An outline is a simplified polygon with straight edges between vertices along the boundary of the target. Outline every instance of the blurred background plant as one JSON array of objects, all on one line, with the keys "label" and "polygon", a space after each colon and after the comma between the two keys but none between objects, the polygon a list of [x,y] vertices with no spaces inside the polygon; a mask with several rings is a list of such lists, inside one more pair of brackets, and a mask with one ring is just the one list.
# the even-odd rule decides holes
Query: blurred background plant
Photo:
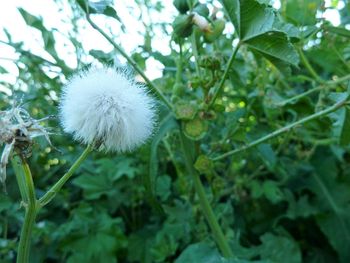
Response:
[{"label": "blurred background plant", "polygon": [[[156,1],[145,0],[125,1],[57,1],[50,1],[49,8],[36,13],[34,2],[19,3],[17,10],[15,27],[23,28],[19,34],[5,23],[5,8],[0,11],[2,22],[0,68],[0,110],[8,109],[14,99],[23,97],[25,109],[36,119],[57,114],[58,99],[62,86],[76,69],[81,69],[92,64],[125,65],[126,60],[108,41],[89,25],[84,12],[88,3],[91,20],[127,53],[164,94],[175,114],[171,113],[160,99],[158,130],[150,142],[135,153],[123,156],[94,153],[82,166],[75,177],[38,216],[32,244],[31,262],[259,262],[350,262],[350,189],[349,172],[350,113],[343,101],[347,99],[350,68],[350,3],[346,1],[264,1],[260,0],[184,1]],[[35,144],[29,161],[39,197],[71,166],[82,149],[60,130],[58,120],[48,120],[48,127],[57,127],[51,143],[63,153],[54,150],[43,138]],[[7,193],[0,193],[0,262],[14,262],[20,227],[23,221],[23,212],[19,205],[20,197],[13,170],[8,166]],[[239,260],[222,259],[216,246],[196,193],[193,181],[187,170],[181,143],[185,144],[204,185],[206,194],[233,253]],[[142,82],[142,76],[135,70],[135,77]]]}]

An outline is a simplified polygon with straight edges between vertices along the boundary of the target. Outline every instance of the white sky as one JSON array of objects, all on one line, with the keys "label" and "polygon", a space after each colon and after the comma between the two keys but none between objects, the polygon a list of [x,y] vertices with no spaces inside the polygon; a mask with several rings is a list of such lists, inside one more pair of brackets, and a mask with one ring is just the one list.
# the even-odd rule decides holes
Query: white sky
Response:
[{"label": "white sky", "polygon": [[[71,15],[68,1],[62,0],[61,3],[62,10],[59,10],[59,5],[49,0],[11,0],[9,1],[2,1],[0,12],[0,42],[7,40],[2,28],[6,28],[12,37],[14,41],[24,41],[24,48],[36,54],[44,57],[48,60],[54,61],[43,47],[43,41],[39,31],[26,25],[17,8],[21,7],[32,14],[43,18],[44,26],[53,31],[56,39],[56,48],[61,59],[65,60],[68,65],[74,69],[77,65],[75,55],[75,49],[67,38],[68,34],[72,29],[72,25],[69,23]],[[126,26],[126,33],[121,32],[120,25],[116,20],[101,15],[93,16],[94,21],[98,24],[108,33],[112,32],[116,40],[121,44],[128,54],[131,54],[139,45],[143,44],[143,36],[144,26],[139,18],[141,13],[145,18],[148,23],[150,18],[153,22],[172,22],[177,12],[173,6],[171,0],[163,0],[164,10],[160,13],[152,10],[149,18],[146,12],[140,9],[134,1],[122,0],[118,0],[115,8]],[[87,22],[82,20],[79,25],[82,29],[80,31],[79,40],[87,51],[93,49],[102,50],[108,52],[112,50],[112,46],[96,31],[89,26]],[[11,73],[0,75],[0,81],[4,80],[10,83],[14,84],[18,73],[17,68],[11,60],[17,58],[17,56],[12,48],[0,43],[0,65],[8,70]],[[158,27],[156,30],[156,37],[152,39],[152,48],[166,55],[170,53],[169,42],[169,35],[163,34]],[[149,59],[146,64],[147,68],[146,73],[149,78],[153,79],[161,76],[162,65],[154,59]],[[324,15],[329,20],[335,25],[340,25],[339,13],[335,10],[327,10]],[[274,6],[279,9],[280,1],[276,0]],[[342,8],[344,1],[339,1],[338,8]],[[329,6],[331,1],[327,0],[325,6]],[[213,5],[218,5],[216,0]],[[0,90],[4,91],[0,85]]]}]

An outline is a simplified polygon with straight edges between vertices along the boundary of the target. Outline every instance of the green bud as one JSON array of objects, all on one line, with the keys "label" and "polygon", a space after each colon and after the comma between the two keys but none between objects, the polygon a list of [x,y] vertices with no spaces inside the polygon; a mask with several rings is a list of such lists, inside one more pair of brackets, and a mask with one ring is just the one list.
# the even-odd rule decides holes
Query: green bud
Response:
[{"label": "green bud", "polygon": [[193,23],[192,21],[193,15],[180,15],[176,17],[173,23],[173,29],[175,34],[179,37],[185,38],[191,35],[193,30]]},{"label": "green bud", "polygon": [[204,68],[213,69],[211,70],[216,70],[220,69],[221,65],[221,62],[219,58],[215,56],[201,56],[199,59],[199,66],[200,66]]},{"label": "green bud", "polygon": [[184,122],[184,134],[189,138],[193,140],[199,140],[203,138],[206,134],[208,130],[208,124],[204,121],[198,118],[195,118],[195,119]]},{"label": "green bud", "polygon": [[194,118],[198,110],[196,105],[192,104],[187,102],[188,103],[181,101],[183,102],[178,102],[175,106],[175,114],[177,119],[188,120],[190,120]]},{"label": "green bud", "polygon": [[219,20],[215,20],[212,24],[212,29],[209,31],[204,32],[204,38],[206,42],[211,43],[215,41],[219,36],[221,36],[223,31],[225,27],[225,20],[221,19],[217,19]]},{"label": "green bud", "polygon": [[212,160],[210,159],[205,155],[199,155],[194,165],[195,169],[201,173],[206,174],[211,173],[213,169],[214,166]]}]

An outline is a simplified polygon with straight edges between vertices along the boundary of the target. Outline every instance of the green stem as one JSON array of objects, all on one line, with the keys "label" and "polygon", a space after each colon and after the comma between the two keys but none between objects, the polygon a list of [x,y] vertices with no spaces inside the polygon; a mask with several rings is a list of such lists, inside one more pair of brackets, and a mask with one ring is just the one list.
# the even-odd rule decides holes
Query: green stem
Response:
[{"label": "green stem", "polygon": [[309,72],[315,79],[316,81],[320,83],[324,83],[324,80],[318,75],[309,62],[307,58],[304,54],[301,48],[299,48],[298,51],[300,57],[302,62]]},{"label": "green stem", "polygon": [[196,42],[196,37],[195,32],[193,32],[191,38],[191,42],[192,52],[194,56],[195,60],[195,66],[197,75],[198,77],[202,76],[200,74],[199,61],[199,57],[198,50]]},{"label": "green stem", "polygon": [[320,117],[328,114],[344,106],[349,102],[345,101],[340,101],[332,106],[325,109],[295,122],[287,125],[273,132],[242,147],[225,153],[219,156],[212,158],[213,161],[217,161],[225,158],[239,153],[243,151],[245,151],[262,143],[281,134],[289,131],[293,128],[297,126]]},{"label": "green stem", "polygon": [[276,105],[278,106],[283,106],[292,102],[294,102],[304,97],[317,91],[319,91],[326,87],[339,84],[340,83],[344,82],[350,79],[350,74],[345,76],[344,76],[337,79],[328,81],[324,83],[326,85],[322,85],[311,89],[305,92],[292,97],[281,102]]},{"label": "green stem", "polygon": [[239,42],[238,44],[234,50],[229,60],[225,70],[218,87],[217,88],[214,92],[211,100],[209,103],[208,108],[211,108],[214,104],[220,92],[223,87],[229,71],[232,65],[238,51],[241,45]]},{"label": "green stem", "polygon": [[233,253],[223,232],[212,209],[208,200],[202,183],[198,174],[193,166],[193,161],[190,152],[191,152],[186,145],[186,139],[180,130],[181,144],[185,158],[186,167],[192,178],[194,182],[195,189],[197,193],[200,203],[202,209],[208,223],[214,236],[216,242],[223,256],[227,258],[233,257]]},{"label": "green stem", "polygon": [[24,203],[28,203],[28,196],[25,178],[23,171],[22,164],[21,166],[21,161],[15,154],[11,160],[12,167],[13,167],[16,178],[20,192],[21,198]]},{"label": "green stem", "polygon": [[86,158],[93,149],[94,148],[90,145],[89,145],[71,167],[66,174],[63,175],[46,193],[46,194],[39,199],[39,203],[40,207],[42,207],[49,203],[54,197],[56,194],[62,187],[70,178],[77,169]]},{"label": "green stem", "polygon": [[119,45],[109,36],[92,21],[89,14],[87,12],[86,17],[87,21],[89,22],[92,27],[96,30],[121,54],[128,62],[142,77],[148,85],[158,96],[171,110],[173,108],[171,104],[159,88],[147,77],[143,71],[132,58],[128,55],[127,54],[120,45]]},{"label": "green stem", "polygon": [[326,84],[331,85],[337,84],[341,83],[350,79],[350,74],[348,75],[346,75],[337,79],[328,81],[327,80]]},{"label": "green stem", "polygon": [[29,166],[24,158],[22,156],[22,164],[27,191],[27,195],[28,201],[25,205],[25,214],[24,223],[22,227],[19,244],[18,251],[17,259],[16,263],[29,263],[29,258],[31,239],[32,230],[34,225],[37,212],[37,204],[36,206],[37,201],[35,195],[35,190],[33,181]]},{"label": "green stem", "polygon": [[297,95],[285,100],[278,103],[277,102],[277,106],[283,106],[290,103],[295,102],[300,99],[307,96],[308,95],[320,90],[324,87],[323,86],[319,86],[311,89],[303,93]]}]

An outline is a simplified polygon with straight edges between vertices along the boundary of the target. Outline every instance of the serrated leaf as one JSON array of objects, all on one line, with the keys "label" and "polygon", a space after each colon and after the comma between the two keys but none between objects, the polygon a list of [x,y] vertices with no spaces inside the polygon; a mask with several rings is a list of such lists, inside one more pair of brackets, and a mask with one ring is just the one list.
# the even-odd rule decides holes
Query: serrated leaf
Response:
[{"label": "serrated leaf", "polygon": [[83,189],[84,191],[85,198],[91,200],[97,199],[101,197],[103,195],[109,195],[114,190],[111,182],[106,176],[102,175],[82,175],[73,180],[73,184]]},{"label": "serrated leaf", "polygon": [[321,0],[290,0],[286,1],[281,1],[283,13],[287,21],[291,22],[296,25],[299,26],[312,25],[316,23],[316,14],[317,10],[321,5],[324,2]]},{"label": "serrated leaf", "polygon": [[265,233],[261,238],[262,244],[259,248],[259,253],[262,259],[269,260],[272,262],[298,263],[302,263],[302,259],[300,249],[297,244],[297,243],[290,239],[286,237],[276,236],[270,233]]},{"label": "serrated leaf", "polygon": [[175,263],[183,263],[196,262],[217,263],[222,263],[223,259],[217,250],[207,244],[203,243],[196,243],[198,244],[193,244],[187,247],[182,253],[175,261]]},{"label": "serrated leaf", "polygon": [[234,26],[236,31],[239,36],[241,35],[240,30],[240,1],[238,0],[223,0],[219,1],[221,2],[225,10]]},{"label": "serrated leaf", "polygon": [[[348,211],[349,211],[350,193],[350,186],[345,183],[338,182],[337,173],[336,169],[329,170],[321,168],[323,166],[327,167],[327,163],[331,163],[323,158],[325,153],[320,151],[312,160],[315,170],[312,174],[312,176],[308,178],[308,188],[316,195],[315,200],[323,212],[317,216],[317,222],[324,233],[329,239],[329,241],[338,254],[342,262],[348,262],[350,259],[350,217]],[[334,174],[330,174],[331,171]]]},{"label": "serrated leaf", "polygon": [[290,41],[290,38],[296,39],[299,38],[299,33],[296,27],[283,22],[274,9],[260,1],[252,0],[220,0],[235,27],[242,43],[247,44],[249,48],[258,52],[270,60],[276,65],[280,61],[297,66],[299,62],[299,59],[298,55]]},{"label": "serrated leaf", "polygon": [[272,57],[278,60],[286,62],[291,64],[297,66],[299,62],[299,58],[297,53],[293,46],[288,39],[286,34],[279,32],[275,31],[271,31],[267,33],[246,41],[246,44],[252,49],[257,51],[263,55],[267,55],[267,58]]}]

